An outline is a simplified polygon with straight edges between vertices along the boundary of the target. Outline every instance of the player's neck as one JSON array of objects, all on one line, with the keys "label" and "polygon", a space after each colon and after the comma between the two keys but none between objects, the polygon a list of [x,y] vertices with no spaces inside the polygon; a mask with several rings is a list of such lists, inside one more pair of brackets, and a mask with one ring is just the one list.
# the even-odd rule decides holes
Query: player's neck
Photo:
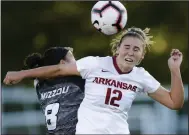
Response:
[{"label": "player's neck", "polygon": [[123,65],[123,63],[117,59],[119,59],[120,58],[116,57],[116,62],[120,70],[124,73],[128,73],[132,71],[133,67]]}]

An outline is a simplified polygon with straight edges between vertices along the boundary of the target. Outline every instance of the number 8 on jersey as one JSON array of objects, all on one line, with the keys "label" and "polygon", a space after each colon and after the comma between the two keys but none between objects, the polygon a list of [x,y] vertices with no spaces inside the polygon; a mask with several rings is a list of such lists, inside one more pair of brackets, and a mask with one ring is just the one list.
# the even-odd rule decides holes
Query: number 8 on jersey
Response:
[{"label": "number 8 on jersey", "polygon": [[59,103],[52,103],[54,104],[50,104],[46,106],[45,111],[46,121],[48,130],[52,130],[56,129],[57,120],[57,116],[56,116],[58,112],[59,108]]}]

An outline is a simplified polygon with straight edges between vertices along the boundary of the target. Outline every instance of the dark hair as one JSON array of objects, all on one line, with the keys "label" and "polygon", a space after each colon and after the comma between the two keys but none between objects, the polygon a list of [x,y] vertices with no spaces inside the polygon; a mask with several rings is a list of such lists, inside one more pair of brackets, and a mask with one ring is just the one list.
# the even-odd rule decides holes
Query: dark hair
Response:
[{"label": "dark hair", "polygon": [[35,67],[40,67],[42,63],[41,64],[41,59],[42,57],[40,53],[33,53],[29,55],[25,58],[24,62],[24,66],[28,69],[37,68]]},{"label": "dark hair", "polygon": [[24,65],[26,69],[30,69],[39,67],[41,66],[54,65],[59,63],[61,59],[65,59],[65,57],[66,55],[69,50],[73,51],[73,49],[68,47],[52,47],[48,49],[44,52],[43,56],[39,53],[33,53],[27,56],[24,61]]}]

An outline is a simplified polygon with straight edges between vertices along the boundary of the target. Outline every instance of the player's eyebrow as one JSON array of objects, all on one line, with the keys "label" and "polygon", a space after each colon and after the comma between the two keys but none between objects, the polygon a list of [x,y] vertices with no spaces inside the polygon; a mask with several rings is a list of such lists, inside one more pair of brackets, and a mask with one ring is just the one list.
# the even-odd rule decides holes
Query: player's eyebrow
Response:
[{"label": "player's eyebrow", "polygon": [[126,47],[130,47],[130,45],[126,44],[127,45],[123,45]]}]

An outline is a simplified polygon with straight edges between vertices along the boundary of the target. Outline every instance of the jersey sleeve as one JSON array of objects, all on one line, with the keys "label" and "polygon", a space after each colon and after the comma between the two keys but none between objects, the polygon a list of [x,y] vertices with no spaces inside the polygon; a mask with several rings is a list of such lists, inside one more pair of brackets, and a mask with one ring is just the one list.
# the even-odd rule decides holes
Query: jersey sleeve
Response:
[{"label": "jersey sleeve", "polygon": [[147,93],[152,93],[156,91],[160,86],[160,83],[151,75],[145,70],[144,71],[143,76],[142,81],[143,79],[144,92]]},{"label": "jersey sleeve", "polygon": [[89,75],[93,69],[95,69],[98,65],[98,57],[89,56],[87,57],[82,58],[78,60],[77,60],[76,64],[78,72],[80,72],[80,74],[84,80],[85,79],[88,78]]}]

